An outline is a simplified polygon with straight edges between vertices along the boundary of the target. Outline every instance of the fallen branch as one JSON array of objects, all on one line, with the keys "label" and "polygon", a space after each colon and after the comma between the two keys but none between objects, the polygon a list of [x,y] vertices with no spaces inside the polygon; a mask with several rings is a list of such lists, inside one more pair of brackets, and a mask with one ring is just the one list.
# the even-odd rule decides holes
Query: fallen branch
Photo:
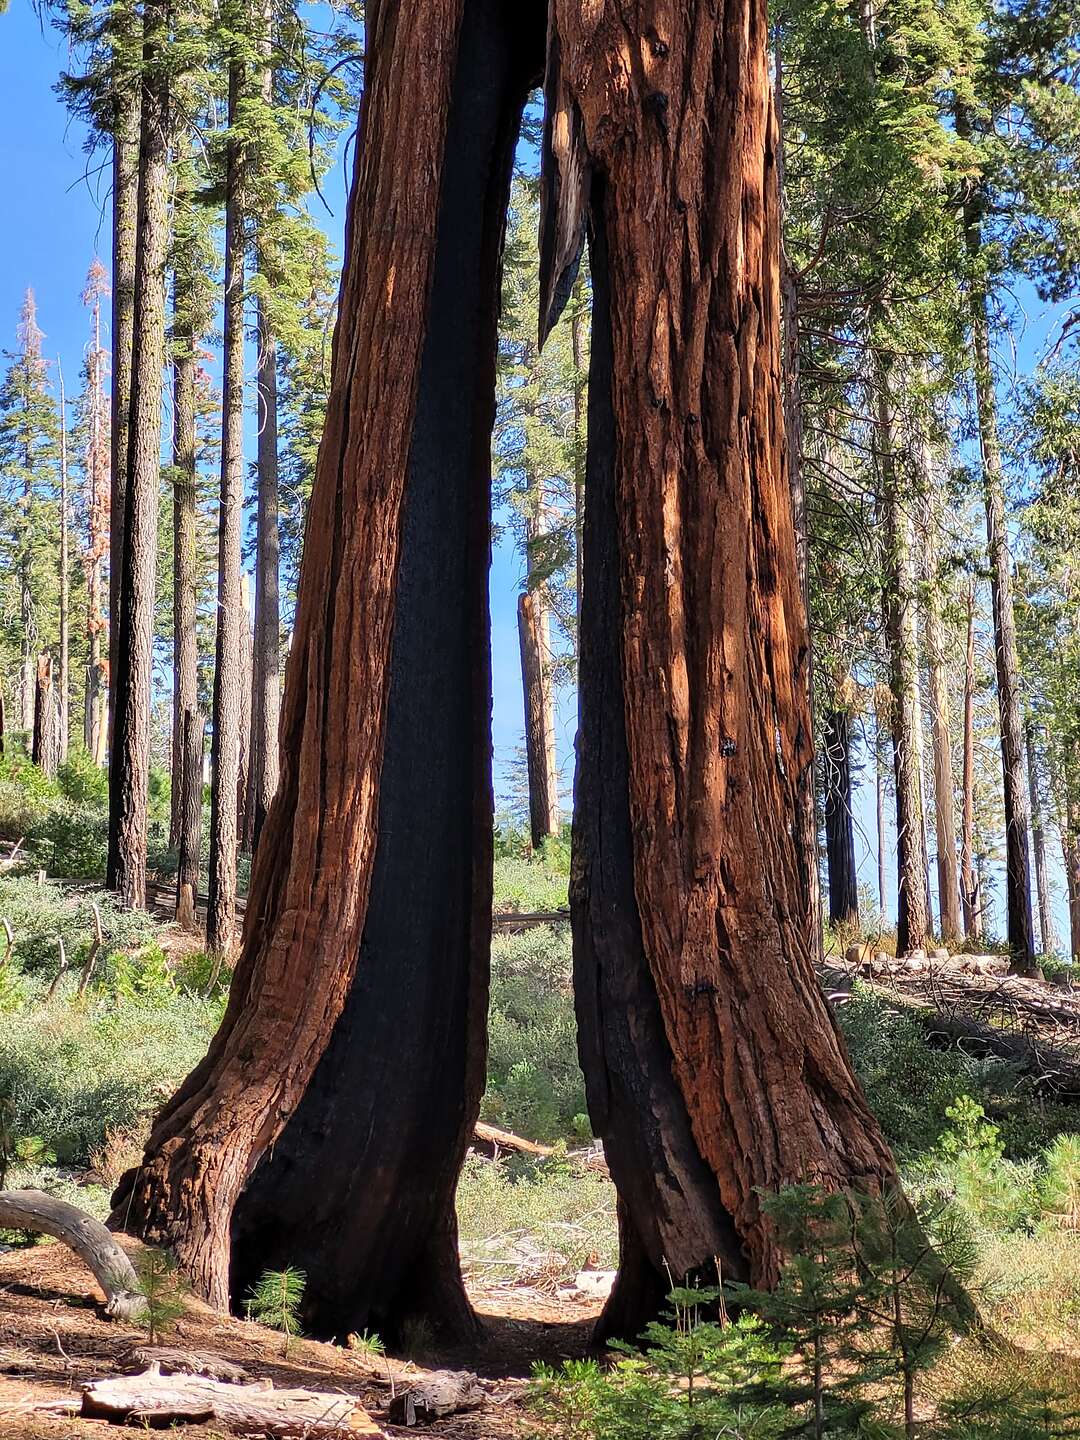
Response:
[{"label": "fallen branch", "polygon": [[105,1226],[73,1205],[40,1191],[28,1190],[0,1191],[0,1227],[50,1235],[68,1246],[90,1269],[105,1295],[107,1314],[115,1319],[134,1320],[140,1318],[145,1309],[145,1301],[138,1291],[138,1279],[129,1258]]},{"label": "fallen branch", "polygon": [[474,1127],[473,1136],[473,1148],[490,1158],[495,1158],[501,1153],[522,1154],[545,1159],[554,1153],[552,1147],[539,1144],[493,1126],[477,1121]]},{"label": "fallen branch", "polygon": [[157,1427],[174,1423],[216,1423],[237,1434],[266,1436],[278,1440],[349,1440],[355,1436],[381,1437],[385,1435],[352,1396],[299,1389],[274,1390],[269,1384],[235,1385],[193,1375],[162,1375],[156,1365],[140,1375],[113,1377],[87,1383],[82,1390],[81,1416]]},{"label": "fallen branch", "polygon": [[98,955],[103,947],[103,935],[101,915],[98,905],[93,902],[92,909],[94,920],[94,937],[84,963],[77,992],[79,996],[83,995],[92,976]]}]

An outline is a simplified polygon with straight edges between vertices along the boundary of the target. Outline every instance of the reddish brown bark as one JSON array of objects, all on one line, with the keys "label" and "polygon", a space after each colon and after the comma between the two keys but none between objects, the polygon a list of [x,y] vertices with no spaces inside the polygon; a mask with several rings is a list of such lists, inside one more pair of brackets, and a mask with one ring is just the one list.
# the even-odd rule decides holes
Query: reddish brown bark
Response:
[{"label": "reddish brown bark", "polygon": [[229,1229],[234,1205],[250,1173],[296,1110],[345,1004],[356,969],[372,874],[404,489],[433,257],[449,98],[464,0],[421,0],[405,7],[384,0],[367,8],[367,69],[329,408],[308,517],[296,626],[283,700],[280,784],[255,861],[244,940],[226,1015],[205,1058],[155,1124],[142,1168],[126,1176],[115,1197],[113,1222],[173,1248],[200,1294],[222,1309],[228,1303]]},{"label": "reddish brown bark", "polygon": [[547,618],[544,614],[541,595],[533,591],[524,591],[518,598],[518,625],[525,717],[525,746],[527,766],[531,841],[534,847],[540,847],[545,838],[559,832],[558,779],[555,752],[554,719],[550,677],[545,671]]},{"label": "reddish brown bark", "polygon": [[[573,191],[589,165],[605,180],[601,202],[611,299],[614,466],[620,584],[622,695],[626,731],[633,886],[644,951],[671,1055],[677,1102],[754,1276],[770,1281],[781,1258],[757,1194],[798,1179],[875,1191],[895,1180],[893,1160],[866,1105],[814,976],[810,867],[797,827],[800,790],[812,761],[807,683],[808,647],[783,446],[774,127],[767,74],[765,6],[754,0],[722,8],[718,0],[683,0],[642,35],[636,7],[622,0],[591,8],[556,0],[557,38],[548,85],[556,173],[548,192],[548,215],[572,217],[582,208]],[[566,292],[559,268],[575,250],[556,224],[547,245],[549,297]],[[712,1265],[701,1240],[681,1253],[680,1264]],[[658,1176],[648,1213],[662,1214],[665,1196]]]},{"label": "reddish brown bark", "polygon": [[53,661],[49,652],[43,652],[37,657],[32,742],[32,762],[48,776],[55,776],[59,759],[59,740],[57,702],[54,688]]}]

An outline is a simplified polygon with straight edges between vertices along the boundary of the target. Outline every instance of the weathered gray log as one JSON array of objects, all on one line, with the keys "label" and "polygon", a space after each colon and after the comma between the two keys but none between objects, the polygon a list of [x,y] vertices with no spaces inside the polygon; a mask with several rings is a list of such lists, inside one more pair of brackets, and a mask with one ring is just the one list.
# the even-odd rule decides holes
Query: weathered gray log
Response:
[{"label": "weathered gray log", "polygon": [[173,1347],[141,1345],[134,1347],[124,1355],[124,1364],[133,1373],[141,1373],[154,1366],[164,1375],[198,1375],[225,1382],[238,1383],[247,1380],[248,1374],[241,1366],[215,1354]]},{"label": "weathered gray log", "polygon": [[486,1401],[486,1394],[475,1375],[469,1372],[435,1371],[393,1398],[389,1411],[389,1418],[392,1423],[409,1427],[433,1422],[452,1414],[479,1407]]},{"label": "weathered gray log", "polygon": [[384,1437],[384,1433],[352,1396],[299,1389],[274,1389],[266,1384],[236,1385],[196,1375],[162,1375],[156,1365],[140,1375],[112,1377],[87,1383],[82,1390],[81,1416],[157,1427],[172,1423],[215,1423],[237,1434],[257,1434],[281,1440],[302,1436],[307,1440],[352,1440],[353,1436]]},{"label": "weathered gray log", "polygon": [[501,1153],[528,1155],[539,1159],[551,1156],[554,1152],[552,1147],[536,1143],[512,1133],[479,1121],[474,1125],[472,1147],[481,1154],[494,1158]]},{"label": "weathered gray log", "polygon": [[28,1189],[0,1191],[0,1227],[24,1230],[49,1235],[59,1240],[74,1252],[90,1269],[105,1295],[107,1315],[126,1320],[139,1319],[145,1308],[145,1301],[138,1291],[139,1282],[131,1261],[105,1226],[73,1205],[40,1191]]}]

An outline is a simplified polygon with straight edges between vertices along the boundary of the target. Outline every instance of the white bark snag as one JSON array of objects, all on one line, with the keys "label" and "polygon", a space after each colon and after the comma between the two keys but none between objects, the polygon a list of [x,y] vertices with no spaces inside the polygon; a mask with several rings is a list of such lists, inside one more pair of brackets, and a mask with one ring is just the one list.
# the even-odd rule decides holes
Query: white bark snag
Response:
[{"label": "white bark snag", "polygon": [[29,1190],[0,1191],[0,1227],[25,1230],[54,1237],[71,1249],[92,1272],[106,1297],[106,1313],[112,1317],[127,1320],[137,1319],[145,1307],[145,1301],[138,1291],[138,1279],[129,1258],[105,1226],[73,1205],[39,1191]]},{"label": "white bark snag", "polygon": [[81,1414],[87,1418],[102,1418],[114,1422],[144,1421],[155,1429],[165,1423],[216,1423],[235,1433],[282,1437],[304,1436],[309,1440],[327,1440],[331,1437],[380,1436],[385,1435],[351,1396],[298,1389],[271,1389],[262,1384],[244,1385],[225,1383],[200,1375],[162,1375],[155,1365],[141,1375],[113,1377],[88,1383],[83,1390]]}]

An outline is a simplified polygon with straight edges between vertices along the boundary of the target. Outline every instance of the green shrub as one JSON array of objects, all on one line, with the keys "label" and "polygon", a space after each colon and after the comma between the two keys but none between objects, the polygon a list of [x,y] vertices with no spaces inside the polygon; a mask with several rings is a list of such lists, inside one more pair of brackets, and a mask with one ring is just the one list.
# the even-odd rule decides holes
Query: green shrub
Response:
[{"label": "green shrub", "polygon": [[577,1056],[576,1028],[571,979],[571,947],[568,927],[537,927],[516,935],[497,936],[493,942],[489,1037],[488,1081],[484,1104],[484,1118],[535,1140],[552,1141],[562,1137],[588,1138],[584,1084]]},{"label": "green shrub", "polygon": [[221,1012],[218,1005],[176,993],[167,1008],[138,1000],[33,1010],[8,1016],[0,1032],[0,1090],[11,1098],[15,1133],[41,1136],[63,1163],[88,1164],[92,1151],[103,1145],[108,1131],[132,1128],[144,1115],[156,1111],[204,1054]]},{"label": "green shrub", "polygon": [[569,870],[568,851],[561,841],[551,840],[540,855],[508,852],[496,857],[494,868],[494,904],[496,909],[503,911],[538,912],[565,908],[568,903],[568,884]]}]

